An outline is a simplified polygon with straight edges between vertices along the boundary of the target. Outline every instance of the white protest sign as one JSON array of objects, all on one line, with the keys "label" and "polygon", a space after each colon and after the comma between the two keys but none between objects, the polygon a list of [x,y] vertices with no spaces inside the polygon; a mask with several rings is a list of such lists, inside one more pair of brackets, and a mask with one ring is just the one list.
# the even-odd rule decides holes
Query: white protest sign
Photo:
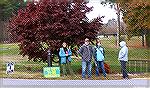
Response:
[{"label": "white protest sign", "polygon": [[14,71],[14,63],[12,62],[10,62],[6,64],[6,68],[7,66],[6,70],[6,74],[13,73]]}]

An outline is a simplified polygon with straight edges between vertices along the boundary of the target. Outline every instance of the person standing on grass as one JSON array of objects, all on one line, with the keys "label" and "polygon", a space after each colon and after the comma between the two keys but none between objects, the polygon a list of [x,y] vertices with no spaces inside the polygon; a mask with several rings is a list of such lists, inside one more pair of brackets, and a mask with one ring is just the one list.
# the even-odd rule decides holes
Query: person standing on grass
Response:
[{"label": "person standing on grass", "polygon": [[[92,60],[93,52],[93,48],[90,44],[90,42],[88,38],[86,38],[85,41],[85,43],[81,46],[79,50],[79,54],[81,55],[82,59],[82,77],[83,81],[86,77],[86,73],[87,72],[88,76],[88,79],[91,79],[92,71],[91,73],[92,66],[91,62]],[[87,70],[86,72],[86,68],[87,67],[88,68]]]},{"label": "person standing on grass", "polygon": [[128,79],[128,74],[126,68],[126,64],[128,60],[128,47],[126,46],[126,42],[125,41],[121,41],[119,44],[121,48],[121,50],[119,52],[118,58],[120,62],[121,66],[121,70],[123,75],[123,79]]},{"label": "person standing on grass", "polygon": [[94,48],[94,54],[96,69],[96,76],[99,76],[99,69],[101,68],[103,75],[105,78],[106,80],[106,72],[104,66],[104,61],[105,55],[104,48],[103,48],[99,39],[97,39],[96,42],[96,46]]},{"label": "person standing on grass", "polygon": [[63,76],[66,76],[67,74],[66,69],[67,67],[69,71],[72,76],[74,75],[73,71],[71,67],[71,63],[72,59],[71,57],[72,53],[70,48],[67,48],[67,46],[66,42],[63,42],[62,46],[64,47],[60,48],[59,54],[60,58],[60,62],[62,66],[63,74]]}]

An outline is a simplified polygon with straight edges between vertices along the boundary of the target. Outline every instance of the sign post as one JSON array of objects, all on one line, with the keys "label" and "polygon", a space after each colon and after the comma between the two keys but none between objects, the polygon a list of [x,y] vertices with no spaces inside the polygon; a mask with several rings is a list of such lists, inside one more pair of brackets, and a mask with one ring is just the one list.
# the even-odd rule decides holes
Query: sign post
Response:
[{"label": "sign post", "polygon": [[47,57],[48,67],[44,67],[43,69],[43,73],[44,77],[49,78],[55,78],[60,77],[60,67],[52,67],[51,53],[50,49],[48,49],[47,53]]},{"label": "sign post", "polygon": [[47,52],[48,54],[47,58],[48,62],[48,67],[52,67],[51,56],[50,48]]}]

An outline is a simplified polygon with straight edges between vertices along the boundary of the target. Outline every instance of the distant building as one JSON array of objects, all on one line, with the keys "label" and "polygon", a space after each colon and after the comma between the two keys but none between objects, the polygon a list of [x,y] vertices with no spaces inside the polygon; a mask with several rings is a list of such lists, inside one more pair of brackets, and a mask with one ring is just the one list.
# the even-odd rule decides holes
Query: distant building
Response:
[{"label": "distant building", "polygon": [[[106,36],[111,35],[115,35],[113,36],[117,35],[117,29],[118,25],[117,27],[117,21],[114,19],[110,20],[109,19],[108,23],[103,25],[101,30],[100,30],[98,35],[108,35]],[[122,35],[126,35],[127,34],[126,31],[126,24],[123,22],[121,22],[120,28],[121,26],[120,30],[121,28],[120,33]]]}]

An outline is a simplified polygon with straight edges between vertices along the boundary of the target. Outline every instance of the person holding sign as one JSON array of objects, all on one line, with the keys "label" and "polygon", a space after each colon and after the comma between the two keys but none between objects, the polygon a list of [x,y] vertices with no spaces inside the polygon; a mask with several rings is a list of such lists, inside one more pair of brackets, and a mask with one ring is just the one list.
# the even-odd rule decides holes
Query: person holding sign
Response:
[{"label": "person holding sign", "polygon": [[94,54],[96,69],[96,76],[99,76],[99,70],[101,67],[103,75],[106,79],[106,72],[104,66],[104,60],[105,56],[104,49],[101,45],[101,43],[99,39],[97,39],[96,42],[96,46],[94,47],[95,49],[94,50]]},{"label": "person holding sign", "polygon": [[64,47],[60,48],[59,54],[60,58],[60,62],[62,66],[63,74],[63,76],[66,76],[67,74],[66,69],[67,67],[71,75],[74,75],[73,71],[71,67],[71,63],[72,59],[71,57],[72,53],[70,48],[67,48],[67,46],[66,42],[63,42],[62,46]]}]

